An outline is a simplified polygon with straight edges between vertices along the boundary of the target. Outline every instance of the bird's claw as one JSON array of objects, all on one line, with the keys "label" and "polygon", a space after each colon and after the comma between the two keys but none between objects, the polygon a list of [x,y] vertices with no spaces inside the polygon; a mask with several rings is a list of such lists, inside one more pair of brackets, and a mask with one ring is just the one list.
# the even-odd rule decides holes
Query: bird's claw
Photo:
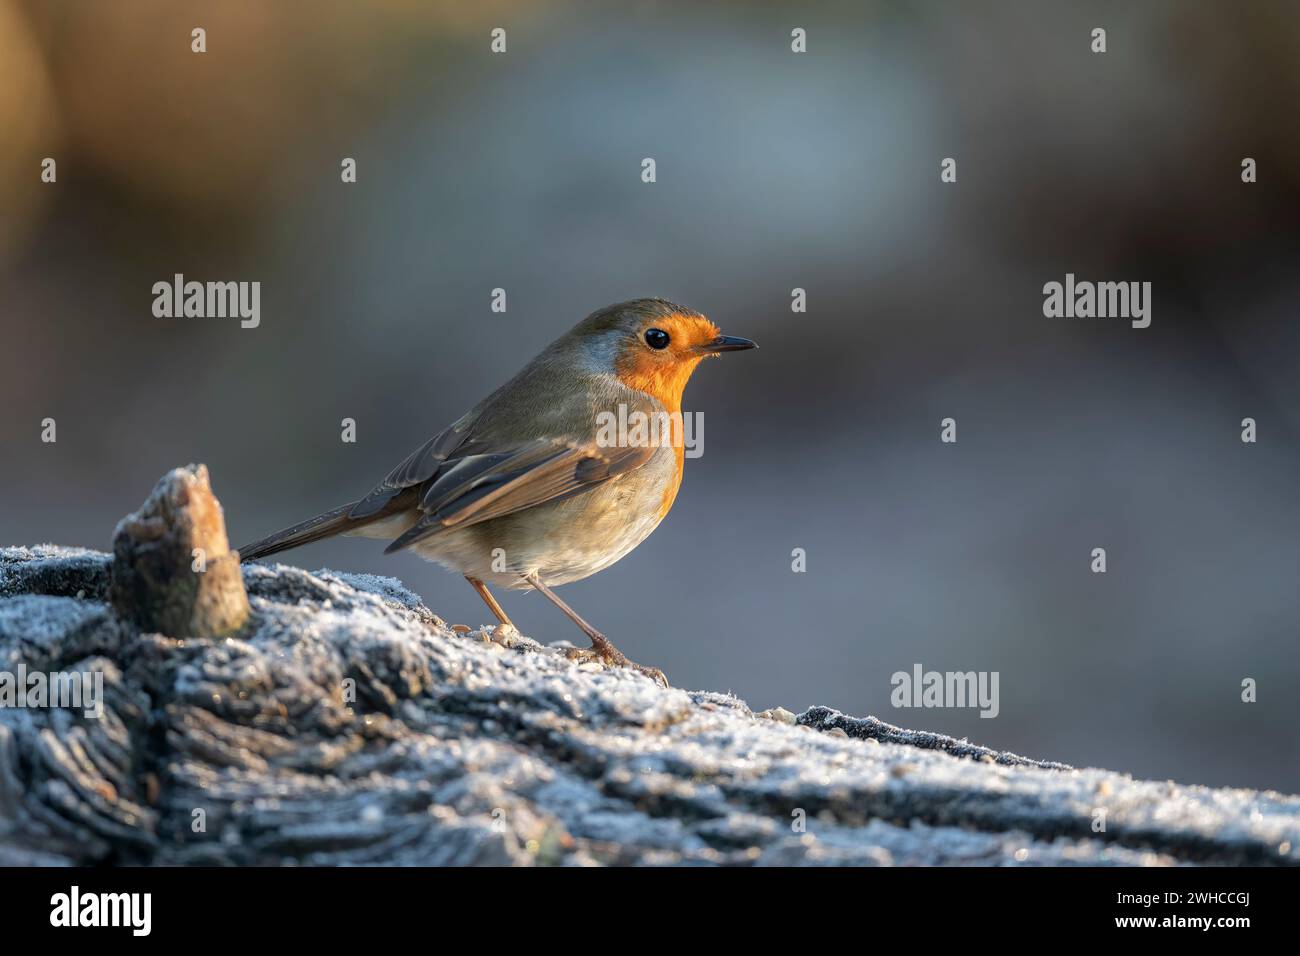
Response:
[{"label": "bird's claw", "polygon": [[633,662],[612,646],[600,647],[594,645],[589,648],[570,648],[565,651],[567,659],[575,661],[596,661],[606,666],[627,668],[638,672],[665,688],[670,686],[662,670]]}]

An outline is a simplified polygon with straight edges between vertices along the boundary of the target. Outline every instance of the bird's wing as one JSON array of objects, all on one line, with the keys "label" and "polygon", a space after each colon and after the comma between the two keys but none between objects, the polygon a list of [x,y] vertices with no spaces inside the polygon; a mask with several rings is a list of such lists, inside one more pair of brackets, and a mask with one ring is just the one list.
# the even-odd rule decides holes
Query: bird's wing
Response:
[{"label": "bird's wing", "polygon": [[610,448],[551,439],[539,439],[497,449],[463,448],[467,453],[446,458],[423,491],[419,505],[425,516],[385,548],[387,553],[405,548],[418,540],[448,528],[465,527],[576,494],[643,465],[658,450],[652,445]]},{"label": "bird's wing", "polygon": [[470,434],[466,419],[462,419],[427,441],[388,474],[385,479],[352,507],[348,514],[348,518],[359,519],[380,512],[392,499],[405,490],[425,482],[434,476],[452,454],[463,446]]}]

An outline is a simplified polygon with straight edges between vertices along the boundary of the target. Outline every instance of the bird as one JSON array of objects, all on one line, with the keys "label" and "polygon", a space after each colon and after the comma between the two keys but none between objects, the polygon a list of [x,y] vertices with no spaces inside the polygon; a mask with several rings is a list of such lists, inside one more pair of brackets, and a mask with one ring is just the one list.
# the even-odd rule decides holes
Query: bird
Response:
[{"label": "bird", "polygon": [[[252,561],[340,534],[389,541],[384,554],[407,550],[464,576],[508,634],[519,632],[487,586],[536,591],[550,601],[591,640],[590,648],[568,648],[567,657],[636,671],[667,687],[662,670],[632,662],[552,589],[593,575],[626,556],[660,524],[674,503],[681,485],[685,455],[680,401],[687,382],[703,359],[758,347],[753,340],[725,334],[703,314],[661,298],[641,298],[599,308],[546,347],[517,374],[449,426],[422,444],[362,497],[239,548],[240,561]],[[635,427],[648,422],[669,427]]]}]

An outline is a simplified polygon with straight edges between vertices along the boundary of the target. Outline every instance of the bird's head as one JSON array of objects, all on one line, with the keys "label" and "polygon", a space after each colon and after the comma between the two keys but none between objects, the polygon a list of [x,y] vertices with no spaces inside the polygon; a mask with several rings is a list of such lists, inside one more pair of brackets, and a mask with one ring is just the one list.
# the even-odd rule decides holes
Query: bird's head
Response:
[{"label": "bird's head", "polygon": [[679,411],[682,393],[693,371],[704,358],[757,347],[752,340],[723,334],[715,324],[701,314],[665,300],[652,298],[619,303],[600,310],[581,322],[566,337],[581,350],[583,356],[601,370],[615,374],[624,385],[654,396],[670,411]]}]

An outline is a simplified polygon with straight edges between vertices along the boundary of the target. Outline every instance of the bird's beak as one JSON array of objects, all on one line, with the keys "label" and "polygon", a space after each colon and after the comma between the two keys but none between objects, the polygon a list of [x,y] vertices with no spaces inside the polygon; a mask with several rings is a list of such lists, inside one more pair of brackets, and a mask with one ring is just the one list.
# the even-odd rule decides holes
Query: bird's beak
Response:
[{"label": "bird's beak", "polygon": [[727,335],[721,335],[697,347],[697,350],[706,355],[718,354],[724,352],[752,349],[758,347],[756,342],[745,338]]}]

